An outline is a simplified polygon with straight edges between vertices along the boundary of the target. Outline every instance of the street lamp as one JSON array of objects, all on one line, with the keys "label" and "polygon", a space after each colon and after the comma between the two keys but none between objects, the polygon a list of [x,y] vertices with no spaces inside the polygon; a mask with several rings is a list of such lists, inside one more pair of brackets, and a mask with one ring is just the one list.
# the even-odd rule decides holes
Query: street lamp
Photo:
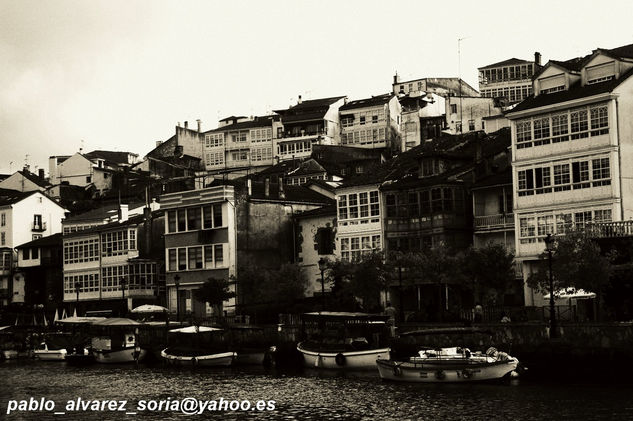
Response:
[{"label": "street lamp", "polygon": [[322,258],[320,258],[318,262],[318,266],[321,274],[321,278],[322,296],[322,311],[326,310],[325,309],[325,304],[324,283],[324,272],[326,268],[326,260]]},{"label": "street lamp", "polygon": [[398,266],[399,288],[399,307],[400,319],[401,323],[404,322],[404,314],[403,297],[402,274],[402,251],[399,246],[397,250],[398,262]]},{"label": "street lamp", "polygon": [[553,259],[552,252],[553,254],[553,246],[554,240],[551,234],[552,233],[548,233],[544,241],[546,245],[546,250],[548,254],[549,268],[549,291],[550,295],[549,299],[550,313],[550,338],[555,338],[558,336],[558,332],[556,324],[555,309],[554,293],[553,278],[552,263]]},{"label": "street lamp", "polygon": [[177,317],[177,321],[180,321],[179,302],[179,292],[180,280],[180,276],[176,274],[174,277],[174,281],[176,289],[176,303]]},{"label": "street lamp", "polygon": [[76,308],[78,309],[79,296],[80,286],[81,288],[81,283],[78,281],[76,281],[74,285],[76,294]]}]

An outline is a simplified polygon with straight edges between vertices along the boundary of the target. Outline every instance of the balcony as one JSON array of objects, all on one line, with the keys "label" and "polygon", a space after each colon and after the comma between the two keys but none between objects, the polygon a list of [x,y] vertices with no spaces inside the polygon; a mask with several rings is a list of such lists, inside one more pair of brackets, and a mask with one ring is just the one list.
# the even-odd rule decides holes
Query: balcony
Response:
[{"label": "balcony", "polygon": [[475,230],[480,231],[505,230],[507,229],[510,230],[514,229],[514,213],[507,213],[505,214],[499,214],[489,215],[475,216],[474,222],[474,226]]},{"label": "balcony", "polygon": [[626,221],[605,222],[592,224],[585,227],[585,231],[590,237],[597,238],[608,238],[629,237],[633,237],[633,220]]},{"label": "balcony", "polygon": [[45,222],[40,222],[38,223],[34,222],[33,221],[31,230],[34,232],[42,232],[46,231],[47,227],[47,223]]}]

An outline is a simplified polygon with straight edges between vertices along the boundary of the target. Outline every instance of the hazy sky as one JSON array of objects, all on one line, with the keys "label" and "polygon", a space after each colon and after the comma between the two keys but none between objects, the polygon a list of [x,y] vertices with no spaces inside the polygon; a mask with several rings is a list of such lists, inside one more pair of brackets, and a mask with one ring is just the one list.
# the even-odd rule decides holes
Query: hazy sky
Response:
[{"label": "hazy sky", "polygon": [[217,119],[232,115],[259,115],[294,104],[299,94],[305,99],[342,95],[357,99],[390,91],[395,70],[404,80],[422,77],[449,77],[458,75],[457,39],[461,37],[461,76],[477,89],[477,67],[514,57],[532,60],[534,51],[542,52],[544,64],[548,59],[566,59],[587,54],[596,47],[610,48],[633,43],[633,2],[581,1],[384,1],[176,1],[0,0],[0,174],[22,168],[27,154],[29,165],[48,168],[47,156],[77,153],[82,144],[85,152],[97,149],[129,151],[144,155],[155,146],[155,142],[172,137],[176,123],[201,119],[203,131],[217,127]]}]

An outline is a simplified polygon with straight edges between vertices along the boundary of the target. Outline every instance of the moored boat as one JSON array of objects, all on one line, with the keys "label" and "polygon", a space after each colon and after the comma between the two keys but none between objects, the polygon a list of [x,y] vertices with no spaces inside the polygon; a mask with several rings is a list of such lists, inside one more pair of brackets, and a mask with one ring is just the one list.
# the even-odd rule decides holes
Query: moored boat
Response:
[{"label": "moored boat", "polygon": [[412,357],[407,361],[399,361],[379,359],[376,362],[381,378],[387,380],[406,382],[434,382],[438,383],[455,382],[469,382],[499,379],[509,374],[517,368],[519,361],[504,352],[499,352],[494,348],[489,348],[484,355],[480,352],[472,354],[467,348],[443,348],[435,350],[426,350],[420,351],[419,355]]},{"label": "moored boat", "polygon": [[376,358],[388,359],[390,354],[390,348],[384,345],[388,330],[386,326],[387,316],[363,313],[331,312],[304,313],[301,318],[306,331],[306,326],[312,324],[314,332],[311,338],[298,344],[297,349],[303,356],[305,367],[333,369],[349,369],[353,370],[374,369]]},{"label": "moored boat", "polygon": [[226,349],[227,348],[223,337],[224,330],[219,328],[200,326],[191,326],[182,328],[169,330],[169,338],[171,343],[176,344],[168,347],[161,351],[161,356],[166,363],[172,365],[183,365],[215,367],[232,365],[237,357],[237,353]]},{"label": "moored boat", "polygon": [[96,361],[100,363],[120,363],[139,362],[143,360],[147,354],[147,350],[139,346],[138,341],[138,328],[142,323],[126,318],[110,318],[93,323],[93,326],[101,331],[99,335],[92,338],[92,342],[91,349]]},{"label": "moored boat", "polygon": [[34,357],[42,361],[64,361],[65,357],[67,353],[66,349],[49,349],[47,342],[42,342],[39,347],[35,350],[33,352]]}]

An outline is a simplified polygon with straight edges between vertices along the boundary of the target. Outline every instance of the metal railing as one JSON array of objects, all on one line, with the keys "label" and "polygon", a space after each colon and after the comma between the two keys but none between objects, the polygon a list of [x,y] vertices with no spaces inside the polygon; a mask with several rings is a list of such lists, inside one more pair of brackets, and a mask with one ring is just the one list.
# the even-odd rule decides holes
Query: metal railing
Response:
[{"label": "metal railing", "polygon": [[626,221],[603,222],[597,223],[587,224],[585,228],[585,233],[591,237],[596,238],[602,238],[625,237],[633,236],[633,220]]},{"label": "metal railing", "polygon": [[483,229],[506,228],[514,228],[514,217],[513,213],[507,213],[505,214],[497,214],[491,215],[475,216],[474,220],[474,224],[476,229]]}]

